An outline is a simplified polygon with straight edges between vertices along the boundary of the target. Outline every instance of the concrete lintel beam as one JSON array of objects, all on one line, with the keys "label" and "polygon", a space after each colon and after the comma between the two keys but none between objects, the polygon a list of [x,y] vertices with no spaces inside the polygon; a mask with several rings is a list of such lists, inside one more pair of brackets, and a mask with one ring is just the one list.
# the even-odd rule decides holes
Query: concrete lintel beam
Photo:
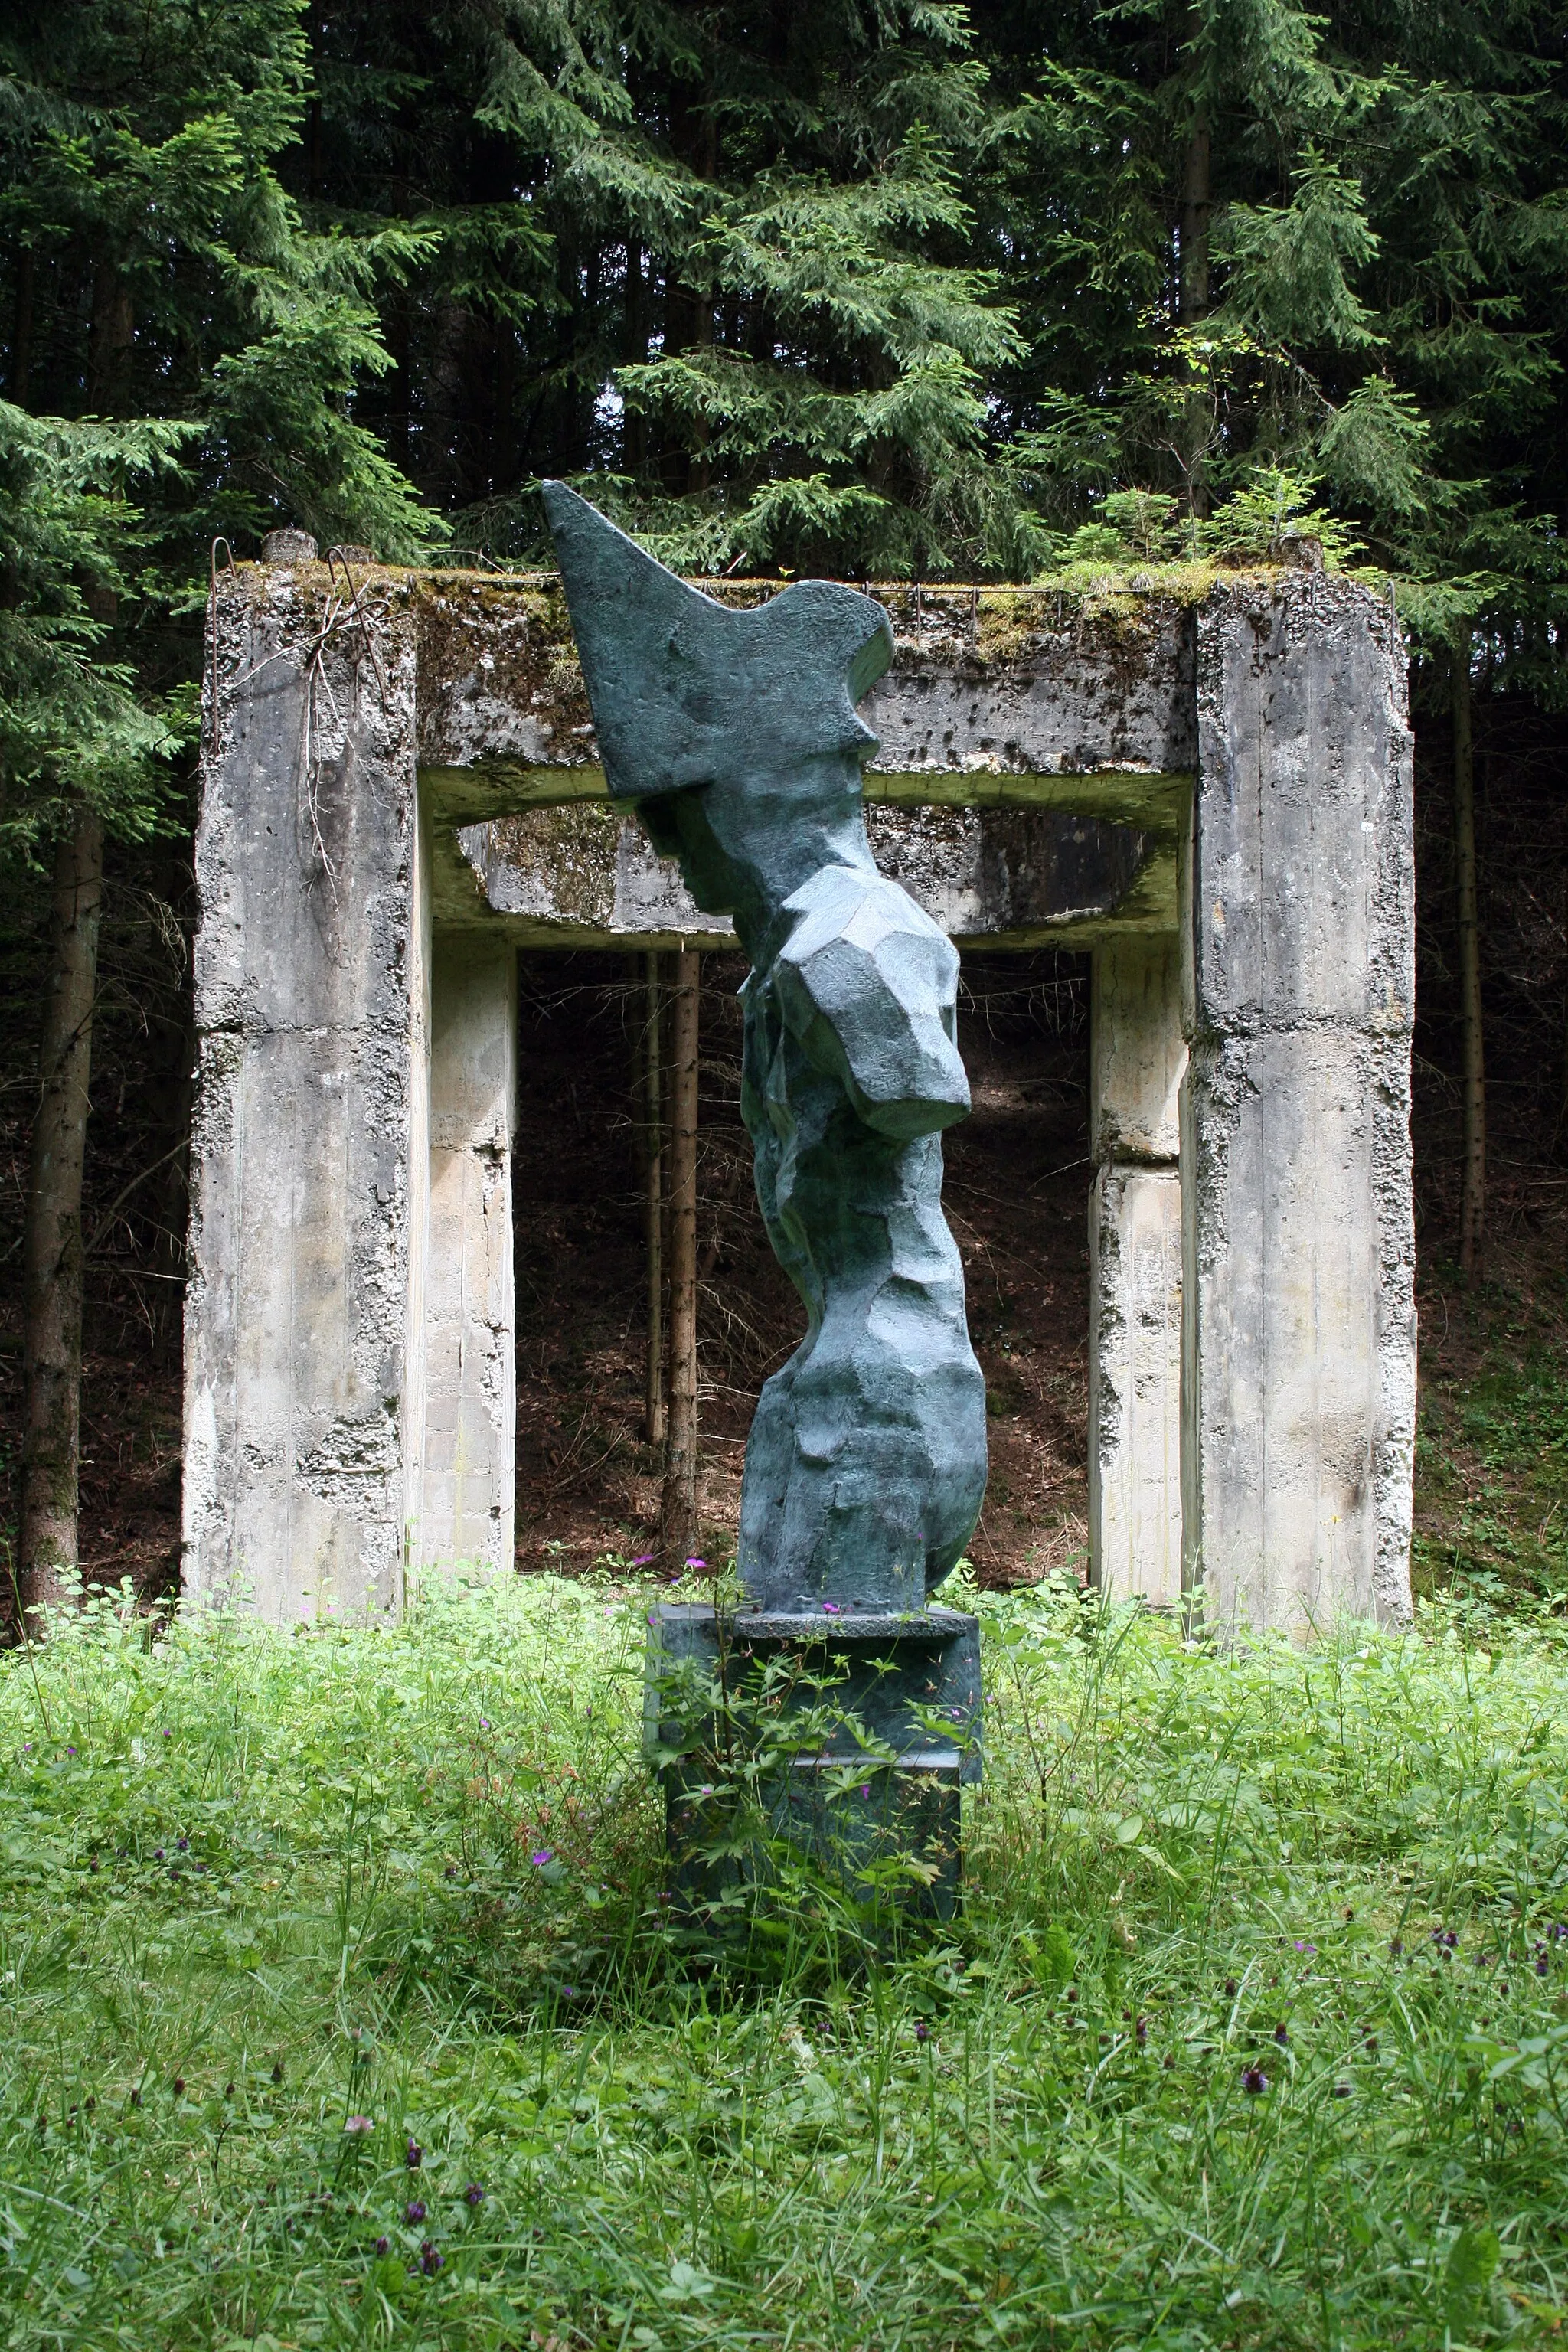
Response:
[{"label": "concrete lintel beam", "polygon": [[[1052,809],[898,808],[878,805],[868,811],[868,832],[875,857],[957,941],[977,945],[1082,945],[1112,930],[1174,932],[1177,919],[1176,844],[1126,827]],[[487,824],[432,831],[432,904],[438,926],[502,929],[518,945],[647,947],[671,943],[728,945],[733,936],[727,918],[703,914],[687,894],[673,862],[658,858],[639,826],[606,803],[582,803],[521,813]]]},{"label": "concrete lintel beam", "polygon": [[[894,622],[895,660],[861,708],[880,741],[868,777],[868,794],[910,805],[1051,805],[1165,831],[1181,824],[1194,762],[1193,614],[1168,596],[1126,597],[1106,611],[1047,590],[952,588],[944,591],[878,589]],[[432,810],[452,824],[471,823],[605,793],[590,713],[558,582],[545,574],[525,581],[436,573],[419,577],[419,765]],[[777,593],[777,583],[703,583],[721,602],[747,607]]]},{"label": "concrete lintel beam", "polygon": [[[1191,772],[1110,768],[1092,771],[1019,772],[977,766],[893,771],[878,758],[864,772],[864,798],[869,806],[1054,810],[1129,825],[1174,840],[1185,824],[1194,781]],[[508,815],[580,803],[608,803],[609,794],[602,768],[595,761],[552,766],[501,757],[460,766],[422,762],[419,772],[420,787],[434,820],[458,826],[493,821]]]}]

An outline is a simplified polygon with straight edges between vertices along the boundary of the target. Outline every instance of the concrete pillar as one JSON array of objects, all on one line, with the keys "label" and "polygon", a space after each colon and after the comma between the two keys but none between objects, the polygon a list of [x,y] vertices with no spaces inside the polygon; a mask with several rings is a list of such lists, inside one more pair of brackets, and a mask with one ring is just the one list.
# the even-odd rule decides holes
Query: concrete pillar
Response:
[{"label": "concrete pillar", "polygon": [[196,1060],[185,1342],[184,1591],[194,1599],[240,1601],[276,1620],[394,1610],[402,1597],[405,1520],[417,1470],[419,1394],[408,1381],[411,1286],[416,1284],[424,1171],[409,1142],[421,1116],[426,936],[415,808],[415,633],[406,605],[373,585],[363,622],[329,606],[326,573],[315,566],[228,574],[217,597],[195,864],[202,915],[195,955]]},{"label": "concrete pillar", "polygon": [[1105,940],[1094,952],[1091,1010],[1091,1139],[1097,1171],[1090,1194],[1089,1537],[1091,1581],[1116,1599],[1142,1596],[1154,1605],[1173,1607],[1181,1594],[1181,1200],[1178,1098],[1186,1050],[1181,1029],[1181,943],[1173,934],[1126,933]]},{"label": "concrete pillar", "polygon": [[425,1394],[422,1501],[416,1551],[421,1563],[481,1565],[491,1571],[510,1570],[514,1558],[515,1417],[514,1292],[510,1171],[517,1034],[515,954],[507,938],[458,931],[437,939],[432,965],[428,1232],[425,1285]]},{"label": "concrete pillar", "polygon": [[1411,761],[1403,648],[1388,604],[1360,585],[1317,573],[1226,583],[1201,608],[1197,623],[1199,772],[1183,884],[1188,1073],[1183,1087],[1184,1582],[1204,1585],[1204,1621],[1221,1633],[1242,1623],[1300,1635],[1342,1613],[1396,1622],[1407,1614],[1415,1362],[1409,1111],[1414,929]]}]

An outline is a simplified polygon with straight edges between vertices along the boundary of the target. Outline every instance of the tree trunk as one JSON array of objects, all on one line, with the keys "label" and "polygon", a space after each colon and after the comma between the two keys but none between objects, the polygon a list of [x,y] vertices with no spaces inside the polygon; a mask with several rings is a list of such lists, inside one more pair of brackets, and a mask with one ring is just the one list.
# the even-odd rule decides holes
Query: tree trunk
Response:
[{"label": "tree trunk", "polygon": [[[1210,134],[1201,116],[1194,125],[1187,147],[1184,190],[1180,292],[1180,311],[1183,326],[1194,325],[1206,314],[1209,304],[1208,222],[1210,194]],[[1190,512],[1195,519],[1205,519],[1211,510],[1205,462],[1213,423],[1213,403],[1204,362],[1195,358],[1189,362],[1190,388],[1186,404],[1184,459]]]},{"label": "tree trunk", "polygon": [[656,950],[646,957],[643,1077],[645,1214],[647,1276],[647,1352],[645,1402],[645,1436],[650,1446],[663,1447],[666,1438],[663,1231],[664,1154],[661,1045],[662,1032],[659,958]]},{"label": "tree trunk", "polygon": [[[626,272],[624,303],[624,338],[626,359],[636,364],[645,363],[647,356],[647,292],[644,277],[644,250],[639,241],[629,237],[626,248]],[[623,425],[623,467],[629,475],[640,477],[647,460],[647,420],[639,410],[626,409]]]},{"label": "tree trunk", "polygon": [[23,246],[16,256],[10,372],[10,398],[15,406],[26,408],[28,396],[32,344],[36,274],[35,250],[31,246]]},{"label": "tree trunk", "polygon": [[[1199,98],[1191,116],[1184,157],[1178,283],[1178,316],[1183,328],[1194,327],[1207,314],[1210,305],[1210,225],[1212,200],[1212,136],[1206,108]],[[1187,478],[1189,508],[1194,517],[1203,519],[1210,511],[1205,459],[1213,419],[1209,389],[1201,362],[1190,362],[1191,388],[1186,404],[1184,463]],[[1201,11],[1194,5],[1187,11],[1188,41],[1194,41],[1201,26]],[[1195,75],[1200,68],[1194,57],[1191,68]]]},{"label": "tree trunk", "polygon": [[323,132],[320,79],[321,26],[320,7],[313,4],[306,11],[306,33],[310,62],[305,141],[306,192],[310,204],[318,204],[321,199],[323,174]]},{"label": "tree trunk", "polygon": [[39,1101],[34,1126],[24,1241],[24,1412],[22,1505],[20,1536],[21,1591],[24,1607],[63,1603],[78,1559],[78,1484],[82,1305],[82,1189],[103,865],[103,830],[99,816],[84,809],[57,852],[53,894],[52,976],[44,1011]]},{"label": "tree trunk", "polygon": [[[38,1104],[34,1124],[23,1242],[24,1348],[20,1594],[24,1609],[66,1602],[79,1559],[79,1471],[83,1280],[82,1194],[103,876],[104,833],[100,816],[82,806],[57,849],[52,903],[51,971],[44,1009]],[[110,254],[94,263],[89,349],[88,405],[94,415],[126,405],[125,378],[135,330],[131,294]],[[95,618],[113,625],[119,610],[115,591],[94,584],[86,598]]]},{"label": "tree trunk", "polygon": [[700,956],[684,950],[677,956],[670,996],[672,1018],[668,1185],[669,1346],[668,1447],[661,1507],[660,1546],[666,1563],[676,1570],[691,1555],[697,1537],[698,1458],[697,1396],[696,1161],[699,1079],[698,1076]]},{"label": "tree trunk", "polygon": [[1205,114],[1199,110],[1191,125],[1184,156],[1179,288],[1179,315],[1183,326],[1194,324],[1208,313],[1210,293],[1209,250],[1209,215],[1211,197],[1211,135]]},{"label": "tree trunk", "polygon": [[[1568,1141],[1568,991],[1564,991],[1563,1023],[1558,1114],[1553,1141],[1555,1153],[1561,1157]],[[1568,877],[1564,877],[1563,894],[1564,937],[1568,940]]]},{"label": "tree trunk", "polygon": [[134,318],[130,292],[112,260],[104,258],[97,265],[94,274],[89,360],[89,396],[91,414],[125,413],[130,406],[125,363],[133,343]]},{"label": "tree trunk", "polygon": [[1454,831],[1458,933],[1463,1078],[1462,1087],[1463,1128],[1459,1252],[1460,1271],[1467,1283],[1481,1272],[1484,1255],[1486,1168],[1484,1044],[1480,969],[1474,807],[1474,768],[1469,636],[1468,633],[1451,665],[1454,789]]}]

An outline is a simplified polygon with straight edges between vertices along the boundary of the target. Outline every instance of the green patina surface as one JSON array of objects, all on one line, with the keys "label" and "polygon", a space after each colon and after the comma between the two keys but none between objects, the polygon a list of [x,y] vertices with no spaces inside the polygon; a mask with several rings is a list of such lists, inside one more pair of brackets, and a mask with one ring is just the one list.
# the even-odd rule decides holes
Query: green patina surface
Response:
[{"label": "green patina surface", "polygon": [[954,1038],[958,955],[936,924],[876,867],[865,835],[859,762],[871,738],[854,708],[891,656],[891,628],[879,604],[846,586],[804,583],[752,610],[725,609],[668,572],[568,490],[546,492],[611,794],[636,805],[658,851],[677,856],[690,895],[706,912],[731,915],[753,968],[747,984],[742,1108],[755,1148],[757,1192],[773,1246],[801,1295],[808,1324],[801,1348],[763,1389],[749,1441],[742,1499],[738,1570],[750,1595],[767,1608],[917,1611],[961,1555],[979,1512],[987,1465],[984,1381],[968,1340],[961,1260],[941,1212],[942,1129],[969,1110],[969,1089]]}]

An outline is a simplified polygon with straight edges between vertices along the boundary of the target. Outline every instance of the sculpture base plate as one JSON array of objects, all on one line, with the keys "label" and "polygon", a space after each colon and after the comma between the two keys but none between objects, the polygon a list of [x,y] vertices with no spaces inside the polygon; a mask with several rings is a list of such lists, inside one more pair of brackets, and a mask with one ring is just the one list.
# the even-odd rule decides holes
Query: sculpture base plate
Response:
[{"label": "sculpture base plate", "polygon": [[[933,1606],[916,1612],[742,1611],[721,1616],[710,1607],[667,1602],[650,1611],[645,1701],[645,1742],[664,1786],[670,1892],[687,1911],[715,1919],[744,1904],[793,1852],[829,1874],[867,1910],[950,1918],[958,1902],[962,1871],[961,1788],[982,1778],[979,1627],[975,1616]],[[774,1759],[763,1774],[747,1774],[743,1761],[763,1746]],[[737,1832],[743,1814],[755,1832],[750,1843]],[[800,1724],[800,1745],[791,1745],[791,1722]]]}]

